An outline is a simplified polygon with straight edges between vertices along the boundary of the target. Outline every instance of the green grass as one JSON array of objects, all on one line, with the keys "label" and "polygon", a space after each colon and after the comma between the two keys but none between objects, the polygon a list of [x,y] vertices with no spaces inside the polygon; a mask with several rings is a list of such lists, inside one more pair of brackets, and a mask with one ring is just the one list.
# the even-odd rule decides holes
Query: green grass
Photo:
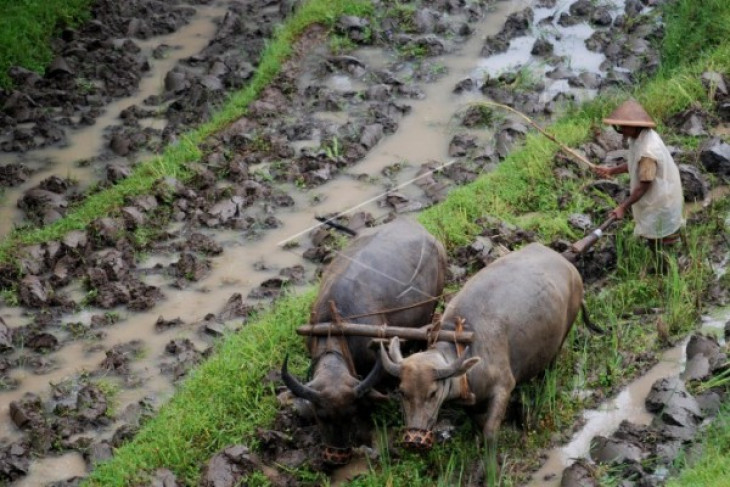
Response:
[{"label": "green grass", "polygon": [[50,39],[59,28],[75,25],[88,18],[88,9],[93,0],[0,0],[0,70],[0,87],[10,88],[12,82],[7,73],[9,68],[16,65],[42,73],[47,65],[52,59],[53,53],[50,47]]},{"label": "green grass", "polygon": [[667,487],[726,487],[730,486],[730,444],[730,403],[726,403],[723,407],[714,421],[703,434],[703,439],[701,443],[701,456],[692,460],[685,455],[680,456],[677,460],[677,467],[685,467],[679,476],[667,482]]},{"label": "green grass", "polygon": [[662,63],[664,68],[671,71],[686,64],[688,59],[696,59],[723,45],[730,36],[730,12],[726,0],[677,0],[668,3],[663,12],[663,17],[668,27],[662,42]]}]

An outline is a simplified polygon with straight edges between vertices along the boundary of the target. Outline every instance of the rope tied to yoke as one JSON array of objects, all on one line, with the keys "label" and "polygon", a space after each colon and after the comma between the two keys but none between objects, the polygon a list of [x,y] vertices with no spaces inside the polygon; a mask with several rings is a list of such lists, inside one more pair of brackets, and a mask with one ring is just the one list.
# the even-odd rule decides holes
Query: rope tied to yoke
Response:
[{"label": "rope tied to yoke", "polygon": [[443,293],[439,295],[408,305],[400,307],[385,309],[372,312],[365,313],[347,316],[342,319],[349,321],[359,318],[373,316],[381,314],[385,315],[396,312],[416,308],[428,303],[440,300],[440,299],[444,298],[450,294],[455,294],[453,293]]},{"label": "rope tied to yoke", "polygon": [[[457,317],[455,321],[455,329],[454,342],[456,349],[458,359],[461,358],[465,351],[466,347],[463,343],[457,340],[458,335],[464,331],[465,325],[465,320],[461,317]],[[468,378],[465,372],[460,378],[460,399],[467,400],[470,396]]]},{"label": "rope tied to yoke", "polygon": [[[340,344],[342,355],[352,376],[357,377],[353,359],[348,345],[347,338],[341,333],[338,337]],[[337,328],[344,329],[343,321],[339,313],[333,300],[330,300],[329,303],[334,323]],[[330,333],[327,337],[328,341],[332,338]]]}]

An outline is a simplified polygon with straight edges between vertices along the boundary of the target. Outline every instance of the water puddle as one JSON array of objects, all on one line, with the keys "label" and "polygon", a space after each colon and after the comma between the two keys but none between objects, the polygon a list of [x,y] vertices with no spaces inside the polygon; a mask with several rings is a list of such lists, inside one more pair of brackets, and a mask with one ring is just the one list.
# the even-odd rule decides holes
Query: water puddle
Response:
[{"label": "water puddle", "polygon": [[[164,77],[179,61],[198,53],[205,48],[217,29],[216,20],[226,13],[227,7],[219,5],[202,5],[195,5],[196,13],[187,25],[168,35],[157,36],[147,40],[135,39],[135,43],[141,48],[141,54],[148,56],[150,69],[141,80],[138,91],[132,96],[120,99],[107,105],[103,114],[97,118],[93,126],[67,132],[68,144],[64,147],[51,147],[28,152],[23,154],[5,154],[1,156],[4,163],[22,162],[36,171],[28,180],[19,186],[5,189],[0,207],[0,237],[7,235],[13,227],[22,221],[22,214],[16,207],[16,201],[29,189],[53,174],[66,178],[72,178],[83,188],[102,177],[101,168],[80,165],[79,162],[93,159],[101,154],[106,143],[104,135],[107,128],[120,122],[119,115],[123,110],[133,105],[140,105],[148,96],[158,94],[164,90]],[[154,59],[151,54],[152,50],[163,44],[171,46],[166,57],[159,59]],[[155,128],[165,127],[165,120],[154,120],[143,122]],[[131,162],[140,160],[146,155],[137,153]]]},{"label": "water puddle", "polygon": [[[544,76],[555,67],[551,62],[531,53],[533,47],[538,39],[546,40],[553,45],[553,56],[562,59],[561,63],[575,73],[605,74],[600,65],[606,60],[604,55],[587,49],[585,42],[595,31],[590,25],[583,23],[570,26],[563,26],[558,23],[560,16],[566,13],[573,1],[561,3],[551,8],[534,8],[534,21],[528,34],[512,39],[506,52],[496,54],[487,58],[481,58],[473,73],[474,77],[479,78],[488,75],[493,77],[507,71],[527,71],[530,77],[544,81],[546,85],[542,97],[563,93],[572,92],[580,102],[595,96],[597,90],[589,89],[578,89],[569,87],[566,79],[553,80]],[[614,18],[623,9],[624,1],[616,1],[606,5]]]},{"label": "water puddle", "polygon": [[83,477],[87,474],[86,464],[82,456],[78,453],[73,452],[56,457],[48,457],[32,462],[27,476],[18,481],[13,485],[16,487],[44,487],[54,482],[58,482],[71,479],[75,477]]},{"label": "water puddle", "polygon": [[351,462],[344,466],[335,470],[330,477],[331,485],[333,487],[341,487],[346,485],[358,476],[368,471],[370,467],[368,460],[364,457],[356,457]]},{"label": "water puddle", "polygon": [[685,215],[689,215],[698,211],[710,205],[711,202],[727,197],[730,193],[730,185],[723,185],[721,186],[717,186],[710,190],[707,196],[704,200],[691,203],[685,205]]}]

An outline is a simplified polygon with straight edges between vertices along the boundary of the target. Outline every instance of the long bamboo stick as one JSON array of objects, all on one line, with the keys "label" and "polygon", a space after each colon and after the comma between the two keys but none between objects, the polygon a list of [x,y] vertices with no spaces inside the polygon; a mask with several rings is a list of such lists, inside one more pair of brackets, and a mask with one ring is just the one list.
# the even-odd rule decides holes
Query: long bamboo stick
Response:
[{"label": "long bamboo stick", "polygon": [[484,104],[498,107],[511,112],[517,115],[527,122],[533,127],[550,140],[558,145],[564,152],[578,161],[584,164],[590,169],[595,170],[598,166],[592,163],[582,155],[558,140],[551,134],[545,130],[529,117],[521,112],[509,106],[491,101],[486,100],[477,102],[475,104]]},{"label": "long bamboo stick", "polygon": [[[431,338],[429,331],[425,328],[411,328],[387,326],[383,327],[370,325],[350,323],[343,323],[341,326],[329,322],[312,325],[307,325],[301,326],[296,329],[296,333],[300,335],[313,336],[358,336],[378,338],[391,338],[397,336],[402,339],[421,340],[426,340]],[[438,333],[434,332],[438,341],[447,341],[463,343],[471,343],[473,340],[473,332],[469,331],[464,331],[459,333],[449,330],[439,330]]]}]

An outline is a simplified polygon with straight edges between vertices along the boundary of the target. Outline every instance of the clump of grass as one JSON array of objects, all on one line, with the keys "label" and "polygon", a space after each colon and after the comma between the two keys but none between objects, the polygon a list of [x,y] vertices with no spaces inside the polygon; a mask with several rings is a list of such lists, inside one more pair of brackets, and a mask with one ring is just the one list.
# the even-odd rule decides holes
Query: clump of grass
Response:
[{"label": "clump of grass", "polygon": [[61,27],[76,25],[87,18],[92,0],[27,0],[20,2],[9,0],[1,0],[0,5],[1,14],[0,19],[0,87],[11,88],[12,81],[8,75],[8,69],[12,66],[21,66],[41,73],[52,59],[53,54],[50,45],[50,39]]},{"label": "clump of grass", "polygon": [[492,125],[498,117],[498,115],[493,108],[484,104],[477,104],[470,104],[463,112],[461,115],[462,125],[470,128],[481,127],[486,127]]},{"label": "clump of grass", "polygon": [[725,0],[704,0],[700,2],[693,0],[677,0],[667,4],[664,8],[663,14],[667,27],[662,42],[662,64],[664,68],[671,71],[683,66],[687,59],[696,59],[726,43],[730,35],[730,11]]}]

